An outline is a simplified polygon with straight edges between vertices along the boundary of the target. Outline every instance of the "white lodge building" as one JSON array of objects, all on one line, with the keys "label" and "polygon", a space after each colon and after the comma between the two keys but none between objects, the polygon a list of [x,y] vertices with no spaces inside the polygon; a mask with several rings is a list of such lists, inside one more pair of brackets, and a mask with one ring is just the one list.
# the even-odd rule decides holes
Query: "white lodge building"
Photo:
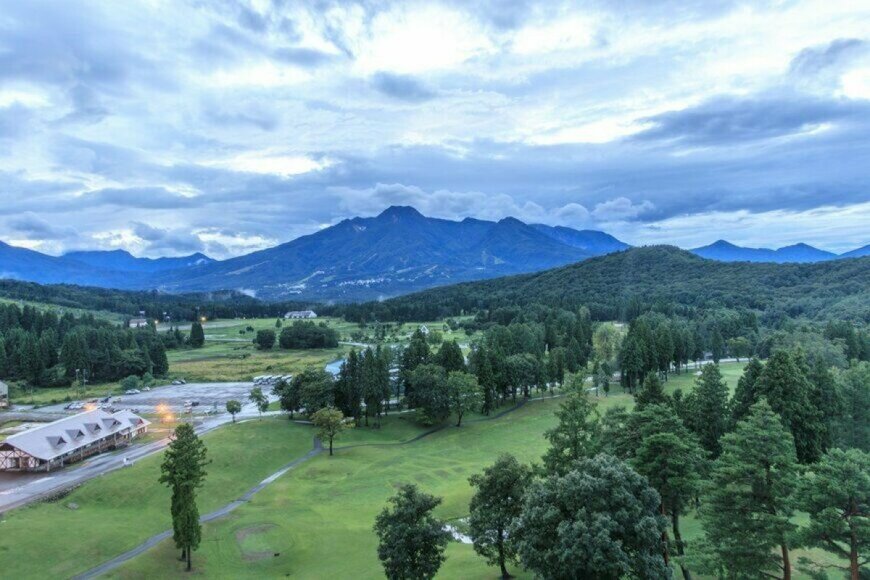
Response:
[{"label": "white lodge building", "polygon": [[69,417],[10,436],[0,444],[0,471],[48,471],[78,461],[95,454],[126,446],[135,438],[146,432],[150,422],[129,411],[109,412],[98,409]]},{"label": "white lodge building", "polygon": [[303,311],[290,311],[284,314],[284,319],[310,319],[317,318],[316,312],[309,310],[305,310]]}]

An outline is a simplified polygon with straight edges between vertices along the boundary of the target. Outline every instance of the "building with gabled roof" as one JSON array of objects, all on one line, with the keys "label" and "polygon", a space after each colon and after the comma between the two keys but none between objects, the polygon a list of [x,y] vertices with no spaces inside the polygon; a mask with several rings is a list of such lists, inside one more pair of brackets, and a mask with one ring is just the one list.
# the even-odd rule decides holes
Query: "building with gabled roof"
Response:
[{"label": "building with gabled roof", "polygon": [[127,410],[111,413],[101,409],[95,409],[33,428],[9,437],[0,444],[0,471],[48,471],[105,451],[126,446],[135,438],[145,433],[150,422]]},{"label": "building with gabled roof", "polygon": [[284,319],[312,319],[317,318],[318,315],[314,311],[310,310],[305,310],[301,311],[290,311],[284,314]]}]

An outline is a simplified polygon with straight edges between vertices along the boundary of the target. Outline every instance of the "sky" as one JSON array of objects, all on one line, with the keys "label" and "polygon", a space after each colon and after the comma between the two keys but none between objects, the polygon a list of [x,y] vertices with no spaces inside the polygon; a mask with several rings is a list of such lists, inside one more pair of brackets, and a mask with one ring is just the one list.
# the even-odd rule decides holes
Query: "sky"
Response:
[{"label": "sky", "polygon": [[776,247],[803,241],[838,253],[870,242],[870,2],[830,0],[733,2],[728,0],[595,0],[584,2],[502,0],[421,2],[229,0],[0,1],[0,240],[54,254],[81,249],[126,249],[139,256],[180,255],[201,251],[222,259],[284,242],[355,216],[373,216],[391,205],[412,205],[426,215],[451,219],[516,217],[524,221],[604,230],[632,244],[669,243],[692,248],[723,238],[742,245]]}]

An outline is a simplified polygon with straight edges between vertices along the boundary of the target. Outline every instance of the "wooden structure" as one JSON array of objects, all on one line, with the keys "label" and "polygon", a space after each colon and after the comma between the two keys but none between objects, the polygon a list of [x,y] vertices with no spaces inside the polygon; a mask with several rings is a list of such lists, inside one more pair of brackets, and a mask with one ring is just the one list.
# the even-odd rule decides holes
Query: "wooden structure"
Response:
[{"label": "wooden structure", "polygon": [[135,438],[145,433],[150,422],[129,411],[109,412],[97,409],[52,422],[11,436],[0,444],[0,471],[49,471],[102,452],[126,446]]}]

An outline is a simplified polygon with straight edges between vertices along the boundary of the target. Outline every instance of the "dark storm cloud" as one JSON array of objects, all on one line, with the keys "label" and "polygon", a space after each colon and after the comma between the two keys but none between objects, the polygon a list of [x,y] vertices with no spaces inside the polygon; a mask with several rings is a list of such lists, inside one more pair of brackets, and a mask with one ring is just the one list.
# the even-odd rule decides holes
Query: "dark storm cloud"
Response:
[{"label": "dark storm cloud", "polygon": [[642,120],[653,124],[651,128],[636,135],[634,139],[644,141],[668,141],[688,145],[725,146],[805,132],[826,123],[854,120],[866,120],[870,114],[870,103],[836,99],[823,99],[797,94],[787,95],[756,96],[747,98],[716,98],[698,106],[659,115]]},{"label": "dark storm cloud", "polygon": [[423,83],[411,76],[395,74],[384,72],[379,72],[372,76],[372,85],[380,92],[393,98],[413,102],[418,102],[428,100],[433,98],[437,95],[434,91],[426,87]]}]

